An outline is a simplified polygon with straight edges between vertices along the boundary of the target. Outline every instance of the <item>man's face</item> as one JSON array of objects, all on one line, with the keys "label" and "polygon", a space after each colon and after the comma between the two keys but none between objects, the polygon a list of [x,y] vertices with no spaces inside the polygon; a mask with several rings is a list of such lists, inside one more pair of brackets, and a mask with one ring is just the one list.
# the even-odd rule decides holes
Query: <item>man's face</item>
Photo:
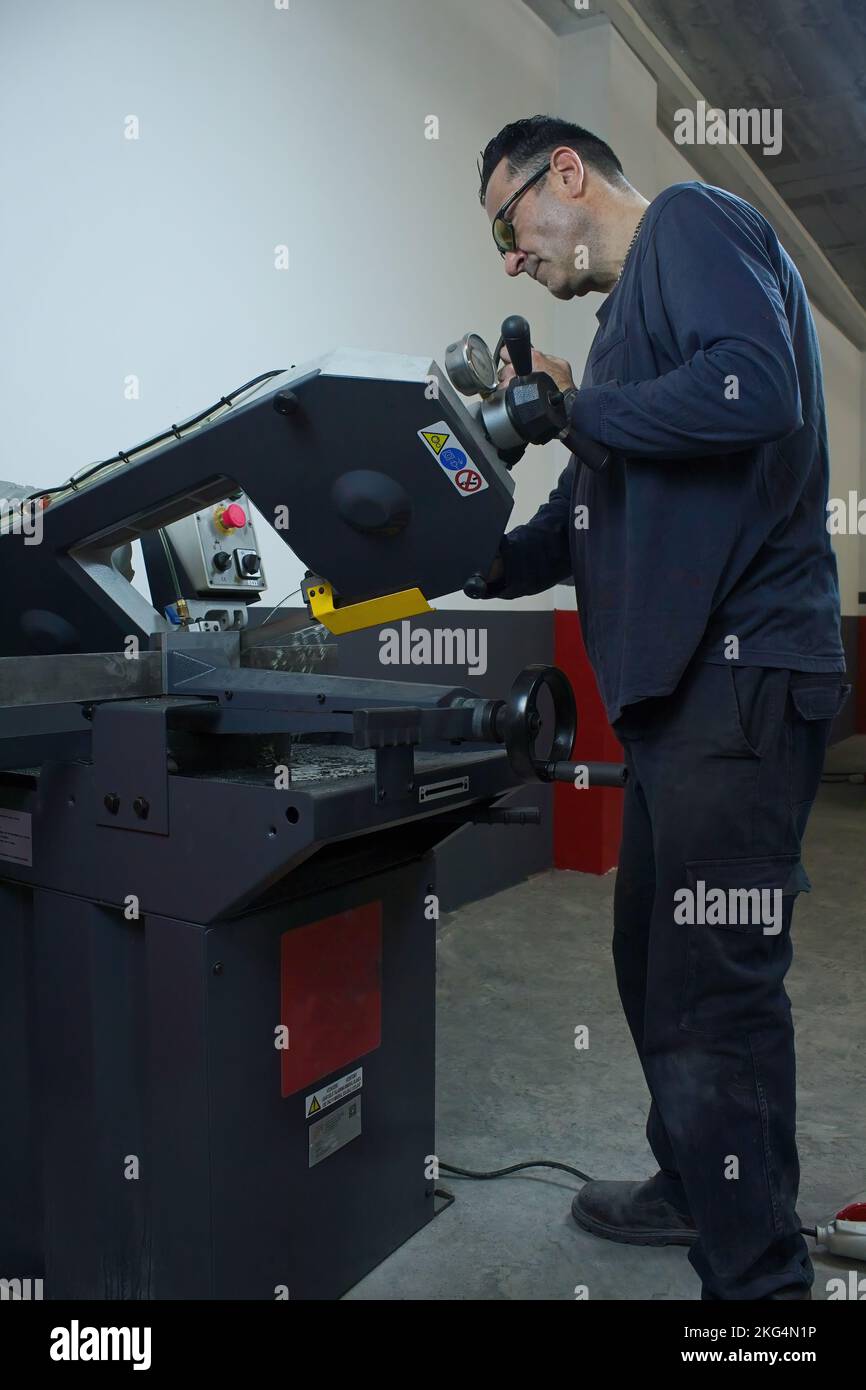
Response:
[{"label": "man's face", "polygon": [[[525,272],[558,299],[566,300],[595,288],[591,269],[577,268],[575,264],[592,266],[596,240],[588,199],[583,191],[583,165],[570,150],[571,159],[559,159],[560,168],[554,167],[538,182],[521,195],[505,215],[513,223],[517,250],[505,253],[504,262],[506,273],[513,277]],[[501,207],[521,186],[531,172],[514,174],[509,171],[507,158],[503,158],[490,177],[483,205],[491,223]],[[578,255],[579,246],[587,247],[587,257]],[[543,155],[539,160],[539,168],[544,162]]]}]

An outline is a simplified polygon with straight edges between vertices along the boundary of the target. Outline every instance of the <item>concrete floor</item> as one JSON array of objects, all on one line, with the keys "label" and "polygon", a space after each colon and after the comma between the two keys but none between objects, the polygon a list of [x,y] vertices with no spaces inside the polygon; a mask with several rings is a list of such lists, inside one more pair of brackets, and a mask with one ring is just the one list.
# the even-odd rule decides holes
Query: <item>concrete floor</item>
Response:
[{"label": "concrete floor", "polygon": [[[610,950],[613,874],[602,877],[552,871],[461,910],[442,922],[439,954],[438,1152],[441,1160],[472,1169],[495,1168],[533,1157],[558,1158],[596,1177],[643,1178],[655,1168],[644,1135],[646,1092],[615,989]],[[797,1025],[799,1078],[800,1218],[811,1226],[866,1190],[866,1112],[863,1079],[866,1044],[866,785],[824,785],[810,823],[803,856],[814,890],[800,898],[795,915],[795,962],[788,979]],[[486,1183],[441,1177],[458,1201],[346,1295],[357,1300],[572,1300],[576,1284],[586,1285],[591,1300],[697,1299],[700,1286],[682,1248],[644,1249],[601,1241],[579,1230],[569,1216],[570,1202],[580,1183],[566,1174],[541,1171]],[[826,1297],[826,1279],[847,1274],[845,1262],[816,1254],[814,1298]],[[850,740],[833,751],[832,767],[866,767],[865,740]],[[589,1050],[574,1051],[574,1028],[589,1025]]]}]

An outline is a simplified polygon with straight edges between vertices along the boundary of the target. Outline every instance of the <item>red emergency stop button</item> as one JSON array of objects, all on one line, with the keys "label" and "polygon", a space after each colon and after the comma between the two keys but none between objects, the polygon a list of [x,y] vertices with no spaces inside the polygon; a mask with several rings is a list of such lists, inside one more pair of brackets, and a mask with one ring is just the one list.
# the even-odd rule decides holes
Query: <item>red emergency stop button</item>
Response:
[{"label": "red emergency stop button", "polygon": [[217,524],[225,531],[236,529],[242,529],[246,523],[246,515],[242,507],[234,502],[217,512]]}]

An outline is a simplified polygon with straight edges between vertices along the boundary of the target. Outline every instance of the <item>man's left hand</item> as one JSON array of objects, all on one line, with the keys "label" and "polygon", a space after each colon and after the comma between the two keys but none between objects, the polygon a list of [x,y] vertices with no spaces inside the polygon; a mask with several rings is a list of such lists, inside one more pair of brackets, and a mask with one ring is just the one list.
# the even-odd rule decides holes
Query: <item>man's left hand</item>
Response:
[{"label": "man's left hand", "polygon": [[[547,373],[563,393],[576,387],[569,362],[542,353],[532,347],[532,371]],[[516,374],[510,360],[507,348],[503,346],[501,353],[502,365],[499,374],[500,385],[504,385],[514,378]]]}]

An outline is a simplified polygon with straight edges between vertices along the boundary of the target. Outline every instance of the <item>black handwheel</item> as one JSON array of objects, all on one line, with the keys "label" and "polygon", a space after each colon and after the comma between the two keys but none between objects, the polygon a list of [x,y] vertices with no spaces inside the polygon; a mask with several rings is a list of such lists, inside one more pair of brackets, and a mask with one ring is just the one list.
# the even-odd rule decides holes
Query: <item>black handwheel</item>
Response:
[{"label": "black handwheel", "polygon": [[[515,772],[525,780],[537,779],[550,781],[552,765],[570,758],[576,732],[577,720],[576,704],[570,683],[560,669],[535,663],[525,668],[515,680],[506,703],[504,718],[504,740],[510,763]],[[538,709],[538,696],[545,686],[552,696],[554,715],[554,735],[551,747],[545,758],[536,758],[535,745],[540,731],[541,719]]]}]

